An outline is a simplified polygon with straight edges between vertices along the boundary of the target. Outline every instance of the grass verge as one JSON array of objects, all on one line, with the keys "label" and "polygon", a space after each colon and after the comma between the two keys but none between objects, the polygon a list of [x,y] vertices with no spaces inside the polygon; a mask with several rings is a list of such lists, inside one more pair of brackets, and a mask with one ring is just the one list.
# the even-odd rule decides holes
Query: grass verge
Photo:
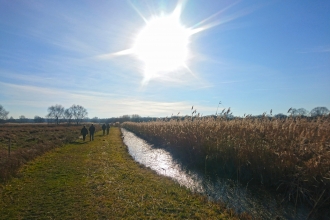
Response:
[{"label": "grass verge", "polygon": [[[4,125],[0,125],[0,182],[8,181],[11,177],[15,175],[21,166],[46,152],[76,140],[79,137],[81,126],[56,125],[40,124],[6,124]],[[8,149],[10,145],[10,156]],[[99,126],[97,130],[100,130]]]},{"label": "grass verge", "polygon": [[5,184],[0,185],[0,219],[113,219],[229,219],[248,218],[246,215],[238,216],[230,210],[226,210],[221,204],[208,201],[205,197],[191,193],[168,178],[159,176],[151,170],[137,164],[129,155],[125,146],[123,145],[119,128],[112,127],[109,136],[102,136],[99,131],[96,135],[95,140],[91,142],[78,141],[61,148],[57,148],[30,162],[21,169],[17,177],[12,179]]}]

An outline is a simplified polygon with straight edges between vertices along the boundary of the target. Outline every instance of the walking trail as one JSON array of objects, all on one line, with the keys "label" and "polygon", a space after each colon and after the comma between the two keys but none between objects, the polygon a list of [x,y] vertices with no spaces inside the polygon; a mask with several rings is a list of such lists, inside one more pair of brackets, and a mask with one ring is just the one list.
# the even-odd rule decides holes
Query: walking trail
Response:
[{"label": "walking trail", "polygon": [[103,136],[101,132],[96,133],[94,141],[85,141],[79,140],[66,146],[55,149],[30,162],[22,168],[17,176],[5,184],[0,185],[0,219],[230,219],[237,219],[231,210],[225,210],[221,204],[208,201],[205,197],[191,193],[168,178],[163,177],[135,162],[128,153],[126,147],[122,142],[120,128],[112,127],[109,135]]}]

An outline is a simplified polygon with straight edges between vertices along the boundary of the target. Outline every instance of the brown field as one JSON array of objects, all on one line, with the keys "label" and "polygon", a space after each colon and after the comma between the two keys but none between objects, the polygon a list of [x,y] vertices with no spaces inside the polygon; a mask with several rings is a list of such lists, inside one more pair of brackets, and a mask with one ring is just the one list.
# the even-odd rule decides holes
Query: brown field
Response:
[{"label": "brown field", "polygon": [[307,203],[313,207],[329,207],[330,203],[330,117],[304,118],[271,119],[267,117],[257,118],[248,117],[244,118],[238,118],[230,120],[222,117],[214,118],[199,117],[188,117],[184,120],[172,119],[138,123],[128,122],[124,123],[123,127],[154,143],[160,144],[169,148],[183,152],[185,159],[189,159],[191,163],[196,163],[203,169],[212,169],[221,174],[228,173],[243,182],[251,181],[258,184],[263,184],[279,191],[287,193],[288,197],[291,201]]},{"label": "brown field", "polygon": [[[63,146],[64,144],[72,142],[79,138],[81,126],[56,125],[40,124],[2,124],[0,127],[0,181],[6,181],[17,172],[20,167],[28,161],[54,148]],[[8,151],[9,139],[11,144],[10,155]],[[96,126],[96,130],[101,129]]]}]

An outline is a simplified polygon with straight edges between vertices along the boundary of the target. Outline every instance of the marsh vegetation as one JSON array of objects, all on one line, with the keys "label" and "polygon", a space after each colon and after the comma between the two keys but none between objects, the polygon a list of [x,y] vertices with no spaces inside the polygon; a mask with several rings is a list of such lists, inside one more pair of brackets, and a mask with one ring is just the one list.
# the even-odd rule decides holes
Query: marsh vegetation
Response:
[{"label": "marsh vegetation", "polygon": [[205,117],[191,116],[183,120],[173,119],[162,119],[157,121],[136,123],[130,122],[123,123],[123,127],[137,134],[152,143],[156,143],[177,153],[190,164],[211,175],[228,176],[243,183],[256,184],[261,184],[279,192],[286,194],[288,200],[298,203],[308,204],[313,210],[323,207],[329,207],[330,203],[330,117],[326,116],[314,118],[291,117],[280,119],[265,117],[258,118],[252,117],[237,118],[219,117]]}]

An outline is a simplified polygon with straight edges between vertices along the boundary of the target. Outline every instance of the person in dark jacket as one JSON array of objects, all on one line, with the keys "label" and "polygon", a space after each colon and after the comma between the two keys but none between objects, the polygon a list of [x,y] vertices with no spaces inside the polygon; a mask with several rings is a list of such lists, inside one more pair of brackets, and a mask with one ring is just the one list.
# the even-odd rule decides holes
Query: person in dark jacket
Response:
[{"label": "person in dark jacket", "polygon": [[104,124],[102,125],[103,135],[105,135],[106,125]]},{"label": "person in dark jacket", "polygon": [[109,135],[110,125],[108,122],[106,127],[107,131],[107,135]]},{"label": "person in dark jacket", "polygon": [[88,133],[88,131],[86,127],[85,128],[85,124],[81,130],[81,134],[83,137],[83,141],[85,141],[86,136]]},{"label": "person in dark jacket", "polygon": [[93,124],[89,127],[90,137],[90,141],[94,140],[94,138],[95,128]]}]

